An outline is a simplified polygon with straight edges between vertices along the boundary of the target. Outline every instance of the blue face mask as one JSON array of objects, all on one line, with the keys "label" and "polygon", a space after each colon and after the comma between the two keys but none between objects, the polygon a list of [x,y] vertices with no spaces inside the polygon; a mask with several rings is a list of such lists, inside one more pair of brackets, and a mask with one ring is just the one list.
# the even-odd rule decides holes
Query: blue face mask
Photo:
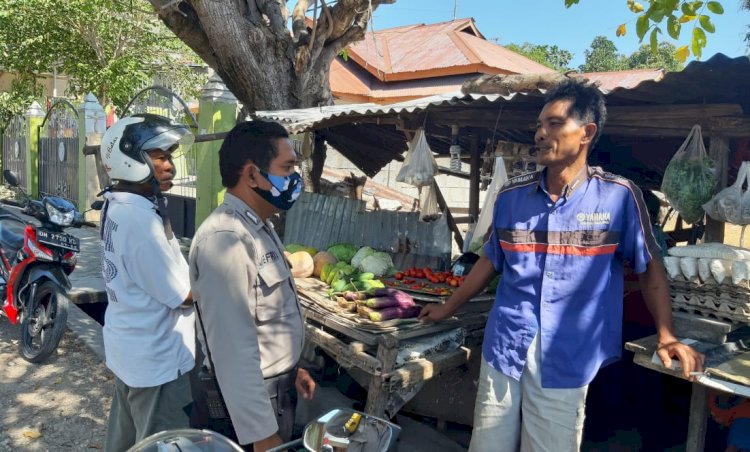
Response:
[{"label": "blue face mask", "polygon": [[259,173],[270,182],[272,186],[271,190],[265,190],[254,186],[255,192],[259,194],[262,198],[275,207],[281,210],[289,210],[298,198],[302,190],[303,184],[300,174],[296,172],[288,176],[279,176],[270,174],[258,168]]}]

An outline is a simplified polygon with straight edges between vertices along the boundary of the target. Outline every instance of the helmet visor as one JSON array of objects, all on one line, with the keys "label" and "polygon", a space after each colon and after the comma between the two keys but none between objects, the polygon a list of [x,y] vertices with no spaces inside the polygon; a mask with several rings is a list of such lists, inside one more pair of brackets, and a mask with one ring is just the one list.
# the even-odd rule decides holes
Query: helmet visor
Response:
[{"label": "helmet visor", "polygon": [[[173,159],[181,155],[193,144],[195,137],[186,127],[179,126],[165,131],[151,138],[142,145],[141,149],[147,152],[157,149],[165,151],[172,151]],[[179,149],[171,149],[177,145]]]}]

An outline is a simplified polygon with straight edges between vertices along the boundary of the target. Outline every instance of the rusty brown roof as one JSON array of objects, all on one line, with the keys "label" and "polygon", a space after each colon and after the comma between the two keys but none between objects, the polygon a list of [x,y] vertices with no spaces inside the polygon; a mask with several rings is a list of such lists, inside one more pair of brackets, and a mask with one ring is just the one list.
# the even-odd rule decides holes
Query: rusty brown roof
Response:
[{"label": "rusty brown roof", "polygon": [[357,63],[380,81],[414,80],[429,77],[474,73],[506,73],[547,72],[551,69],[496,44],[486,41],[476,27],[471,18],[433,24],[422,24],[405,26],[367,33],[364,39],[348,48],[348,57]]},{"label": "rusty brown roof", "polygon": [[637,69],[611,72],[591,72],[578,74],[574,74],[587,79],[591,82],[596,83],[602,91],[606,93],[618,88],[623,88],[628,89],[633,88],[645,81],[658,81],[662,79],[665,73],[665,69]]}]

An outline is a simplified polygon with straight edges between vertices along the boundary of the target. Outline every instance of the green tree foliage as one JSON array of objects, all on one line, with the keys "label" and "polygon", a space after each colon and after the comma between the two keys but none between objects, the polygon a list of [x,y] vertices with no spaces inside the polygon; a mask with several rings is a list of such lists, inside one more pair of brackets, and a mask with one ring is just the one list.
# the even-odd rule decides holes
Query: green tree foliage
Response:
[{"label": "green tree foliage", "polygon": [[633,69],[644,68],[664,68],[665,70],[673,72],[683,70],[684,64],[677,59],[676,54],[677,48],[673,44],[665,42],[659,42],[656,54],[654,53],[649,45],[643,45],[636,51],[627,58],[629,68]]},{"label": "green tree foliage", "polygon": [[110,101],[122,108],[139,87],[149,85],[154,76],[158,76],[184,95],[195,94],[202,85],[202,76],[189,68],[188,62],[200,62],[199,58],[168,30],[157,17],[149,3],[144,0],[5,0],[0,3],[0,61],[4,69],[16,73],[18,82],[11,93],[4,96],[13,99],[0,108],[12,108],[30,95],[40,95],[35,88],[40,74],[52,72],[53,67],[70,78],[69,95],[73,96],[93,92],[103,105]]},{"label": "green tree foliage", "polygon": [[619,53],[615,43],[603,36],[597,36],[592,42],[591,47],[584,52],[586,62],[578,68],[583,72],[598,72],[650,68],[663,68],[669,71],[680,71],[684,65],[676,58],[676,47],[672,44],[663,42],[659,44],[655,54],[649,45],[642,45],[639,49],[628,56]]},{"label": "green tree foliage", "polygon": [[[647,37],[651,49],[654,54],[659,53],[659,43],[660,37],[668,36],[675,40],[679,40],[687,35],[691,43],[678,47],[675,52],[676,58],[683,63],[691,53],[697,58],[701,58],[708,39],[708,35],[715,32],[715,27],[711,18],[724,13],[726,0],[718,1],[684,0],[645,0],[641,3],[634,0],[625,0],[629,9],[637,17],[635,27],[638,38],[642,43]],[[627,32],[627,24],[624,23],[617,27],[616,36],[624,36]],[[739,6],[744,9],[750,10],[750,0],[741,0]],[[580,2],[580,0],[565,0],[565,7],[570,7]]]},{"label": "green tree foliage", "polygon": [[526,42],[522,44],[510,44],[505,46],[507,49],[520,54],[536,62],[561,72],[569,71],[569,64],[573,56],[571,52],[560,48],[555,45],[539,45]]},{"label": "green tree foliage", "polygon": [[590,48],[584,51],[585,61],[583,65],[581,65],[579,69],[584,72],[594,72],[615,71],[628,69],[628,62],[626,57],[618,52],[616,45],[610,40],[603,36],[596,36],[592,42]]}]

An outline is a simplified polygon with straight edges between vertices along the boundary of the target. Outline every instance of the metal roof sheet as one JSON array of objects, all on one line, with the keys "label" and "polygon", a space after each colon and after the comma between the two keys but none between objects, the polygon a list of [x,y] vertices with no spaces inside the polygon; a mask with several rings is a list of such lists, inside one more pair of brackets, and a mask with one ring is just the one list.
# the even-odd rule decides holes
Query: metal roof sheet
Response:
[{"label": "metal roof sheet", "polygon": [[[469,108],[485,115],[503,105],[512,106],[523,104],[527,107],[540,106],[543,90],[536,89],[528,92],[505,95],[477,95],[454,92],[386,105],[379,105],[372,103],[341,105],[326,107],[279,111],[260,111],[255,113],[256,117],[275,120],[283,124],[293,133],[319,128],[328,141],[368,175],[373,176],[386,164],[407,149],[405,135],[392,124],[377,124],[378,119],[393,117],[402,118],[423,112],[452,110],[456,108]],[[703,62],[695,61],[679,72],[667,72],[627,71],[623,74],[613,73],[588,74],[591,79],[598,78],[609,105],[667,105],[683,103],[730,103],[743,105],[746,114],[750,114],[750,60],[746,57],[730,58],[720,53]],[[431,142],[434,151],[442,151],[442,142],[436,146]]]}]

